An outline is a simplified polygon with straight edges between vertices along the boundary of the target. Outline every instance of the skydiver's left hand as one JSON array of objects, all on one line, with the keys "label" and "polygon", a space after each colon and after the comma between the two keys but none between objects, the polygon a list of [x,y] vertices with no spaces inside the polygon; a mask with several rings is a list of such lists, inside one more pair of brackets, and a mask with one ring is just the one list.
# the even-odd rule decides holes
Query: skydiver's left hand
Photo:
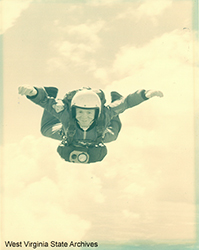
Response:
[{"label": "skydiver's left hand", "polygon": [[23,86],[19,86],[18,89],[18,94],[23,95],[30,96],[28,97],[35,96],[37,94],[37,90],[32,86],[28,85],[21,85]]},{"label": "skydiver's left hand", "polygon": [[155,90],[147,90],[146,92],[145,90],[145,95],[147,98],[151,98],[155,96],[159,97],[163,97],[163,93],[161,91]]}]

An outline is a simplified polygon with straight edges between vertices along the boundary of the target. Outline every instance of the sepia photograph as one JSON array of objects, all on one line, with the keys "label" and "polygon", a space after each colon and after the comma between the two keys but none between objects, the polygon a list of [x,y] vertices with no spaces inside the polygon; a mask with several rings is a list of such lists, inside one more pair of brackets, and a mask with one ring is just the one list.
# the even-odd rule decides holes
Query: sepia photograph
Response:
[{"label": "sepia photograph", "polygon": [[199,107],[198,68],[199,62],[198,37],[198,0],[1,0],[0,4],[1,14],[1,87],[1,126],[0,130],[1,138],[1,249],[59,249],[140,250],[199,250],[199,188],[198,129]]}]

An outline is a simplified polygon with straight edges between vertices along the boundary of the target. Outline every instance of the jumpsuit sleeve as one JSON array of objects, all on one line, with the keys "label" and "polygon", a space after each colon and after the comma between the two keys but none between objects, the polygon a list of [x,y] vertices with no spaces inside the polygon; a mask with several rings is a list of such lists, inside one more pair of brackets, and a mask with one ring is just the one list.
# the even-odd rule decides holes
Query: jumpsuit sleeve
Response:
[{"label": "jumpsuit sleeve", "polygon": [[139,90],[134,93],[122,98],[122,99],[115,101],[108,106],[107,107],[107,113],[110,120],[114,117],[122,113],[127,109],[131,108],[137,105],[138,105],[148,99],[145,95],[145,90],[143,89],[144,90]]},{"label": "jumpsuit sleeve", "polygon": [[31,97],[28,96],[26,97],[34,103],[40,106],[46,110],[55,117],[59,119],[59,121],[62,115],[63,115],[63,111],[67,111],[66,110],[63,103],[63,110],[60,112],[58,112],[52,107],[57,104],[57,102],[55,98],[51,97],[48,96],[44,88],[40,87],[35,87],[36,91],[37,89],[37,93],[36,95]]}]

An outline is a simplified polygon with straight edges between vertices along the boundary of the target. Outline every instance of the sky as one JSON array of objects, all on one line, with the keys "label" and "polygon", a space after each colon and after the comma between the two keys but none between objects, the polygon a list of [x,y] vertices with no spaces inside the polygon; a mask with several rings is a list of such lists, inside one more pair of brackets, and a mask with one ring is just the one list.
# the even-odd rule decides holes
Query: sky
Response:
[{"label": "sky", "polygon": [[[196,236],[195,177],[194,106],[195,72],[198,66],[195,60],[196,52],[195,30],[193,28],[192,0],[140,0],[130,1],[114,0],[60,1],[4,0],[0,2],[3,16],[1,30],[3,37],[3,139],[2,150],[3,154],[2,165],[2,224],[3,240],[26,241],[91,241],[110,245],[148,243],[146,242],[173,244],[195,242]],[[59,88],[58,98],[62,98],[66,92],[84,86],[103,89],[106,95],[107,105],[110,101],[110,93],[113,89],[125,96],[139,89],[160,89],[164,94],[163,98],[155,97],[121,114],[122,128],[117,141],[107,144],[108,154],[103,161],[95,164],[82,165],[64,162],[55,151],[59,142],[42,136],[40,132],[40,123],[43,110],[24,97],[18,95],[18,86],[26,84],[36,86],[55,86]]]}]

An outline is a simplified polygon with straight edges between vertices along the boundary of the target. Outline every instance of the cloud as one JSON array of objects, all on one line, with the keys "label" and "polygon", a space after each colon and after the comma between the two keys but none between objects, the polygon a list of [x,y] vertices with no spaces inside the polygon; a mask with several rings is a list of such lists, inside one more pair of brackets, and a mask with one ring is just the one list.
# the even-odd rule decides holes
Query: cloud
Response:
[{"label": "cloud", "polygon": [[1,32],[0,32],[1,34],[5,32],[8,29],[12,27],[15,23],[17,19],[25,9],[27,9],[32,1],[33,0],[13,0],[15,1],[9,0],[3,0],[2,2],[1,0],[0,6],[2,15],[1,19],[2,18]]},{"label": "cloud", "polygon": [[136,185],[138,184],[132,183],[131,184],[127,186],[124,190],[124,192],[128,192],[126,193],[133,195],[138,195],[140,196],[144,194],[145,188],[141,186]]},{"label": "cloud", "polygon": [[[37,240],[41,238],[48,240],[56,239],[64,241],[66,234],[69,239],[76,239],[81,240],[92,224],[88,219],[83,219],[81,214],[77,213],[76,209],[85,210],[89,204],[98,204],[104,202],[104,198],[101,192],[101,183],[99,178],[92,174],[91,168],[83,169],[81,167],[73,165],[67,166],[67,163],[62,160],[56,152],[56,148],[57,142],[43,138],[36,139],[31,136],[27,136],[18,144],[10,144],[4,147],[3,153],[4,165],[3,171],[5,176],[3,177],[5,192],[3,197],[4,211],[4,236],[7,240],[11,238],[16,240],[23,239],[32,239]],[[22,230],[19,230],[19,223]],[[79,207],[79,202],[82,205]],[[12,230],[10,227],[12,224]]]},{"label": "cloud", "polygon": [[64,41],[59,48],[59,51],[62,56],[64,56],[64,59],[69,59],[75,63],[79,64],[83,64],[85,63],[83,59],[87,53],[89,53],[93,51],[91,47],[88,45],[82,43],[78,44],[70,43],[72,42]]},{"label": "cloud", "polygon": [[[154,200],[159,199],[163,199],[175,202],[185,201],[190,202],[194,202],[194,195],[192,182],[194,177],[194,110],[193,95],[194,91],[193,78],[193,42],[190,32],[176,30],[170,33],[166,33],[141,47],[129,46],[123,47],[117,55],[113,66],[113,70],[117,75],[117,80],[113,82],[105,89],[107,94],[113,89],[125,96],[139,89],[159,89],[163,91],[164,95],[163,99],[155,98],[151,99],[133,108],[126,111],[120,116],[122,121],[123,127],[118,139],[117,143],[125,146],[125,151],[117,147],[116,143],[109,146],[109,150],[113,150],[116,160],[111,164],[116,164],[122,154],[122,161],[119,163],[128,167],[131,162],[139,169],[139,178],[142,177],[148,187],[146,188],[134,179],[132,183],[125,187],[126,190],[140,191],[140,197],[142,197],[141,190],[146,198],[147,192],[155,194]],[[190,184],[191,189],[188,193],[181,189],[183,185],[187,180]],[[170,177],[173,175],[179,177],[177,180]],[[150,175],[146,168],[147,164],[150,168]],[[109,174],[115,176],[115,170]],[[172,193],[168,183],[172,186]],[[140,188],[134,188],[135,185]],[[144,159],[141,158],[143,153]],[[193,168],[189,168],[190,164]],[[142,171],[144,175],[140,175]]]},{"label": "cloud", "polygon": [[[37,139],[32,136],[27,136],[17,144],[4,145],[4,157],[3,178],[5,191],[3,197],[4,219],[3,229],[5,239],[19,240],[23,238],[34,240],[65,240],[65,235],[71,239],[81,240],[94,238],[99,241],[114,240],[128,241],[149,238],[155,240],[162,239],[166,236],[171,239],[181,238],[182,236],[186,238],[193,238],[192,225],[186,226],[189,222],[194,223],[194,206],[191,197],[193,193],[191,164],[189,153],[186,148],[187,157],[180,160],[179,155],[172,155],[164,150],[164,141],[159,140],[160,132],[158,128],[162,124],[158,124],[152,129],[158,129],[151,134],[147,135],[147,128],[141,128],[132,132],[133,127],[124,126],[117,142],[108,144],[108,154],[102,163],[83,165],[68,163],[60,159],[56,152],[57,141],[41,137]],[[160,225],[155,219],[164,215],[165,220],[169,220],[173,228],[172,234],[167,230],[161,230]],[[178,212],[179,220],[175,219],[175,213],[171,212],[175,206],[180,207],[182,203],[187,205],[187,210],[182,215]],[[182,187],[180,191],[188,193],[179,199],[178,187]],[[177,233],[182,224],[184,228],[183,234]],[[107,231],[115,229],[114,237]],[[123,236],[121,236],[121,228],[123,228]],[[173,187],[171,194],[167,193]],[[179,179],[179,170],[182,175]],[[179,164],[180,168],[174,168]],[[143,233],[142,227],[146,229]],[[165,138],[171,135],[166,134]],[[167,208],[167,212],[162,213]]]},{"label": "cloud", "polygon": [[77,65],[85,65],[90,68],[91,67],[93,67],[93,61],[89,56],[93,55],[96,51],[101,45],[99,35],[98,35],[104,26],[105,22],[103,21],[97,21],[93,23],[89,21],[85,23],[77,25],[69,25],[66,27],[62,28],[64,33],[67,34],[68,38],[63,41],[58,41],[54,43],[55,48],[56,48],[64,61],[71,61]]},{"label": "cloud", "polygon": [[147,15],[152,17],[154,16],[161,15],[163,11],[172,5],[172,0],[151,0],[145,0],[144,3],[143,3],[138,7],[137,11],[137,15],[140,17]]},{"label": "cloud", "polygon": [[63,241],[67,234],[67,238],[72,239],[77,238],[81,239],[85,233],[90,227],[89,221],[83,220],[77,215],[63,209],[59,202],[62,198],[59,193],[59,189],[52,181],[47,178],[44,178],[39,181],[28,185],[23,191],[12,198],[8,196],[4,198],[4,238],[8,240],[11,238],[14,240],[31,239],[34,241],[41,240],[49,241],[53,239]]},{"label": "cloud", "polygon": [[[192,125],[194,113],[193,102],[193,91],[194,86],[193,71],[193,38],[190,32],[176,30],[163,35],[154,39],[148,43],[141,47],[129,46],[125,46],[119,51],[113,64],[112,71],[116,80],[106,87],[105,91],[107,94],[114,90],[118,91],[124,96],[134,92],[138,89],[158,89],[164,92],[164,98],[160,99],[154,98],[132,109],[127,111],[122,114],[122,120],[125,126],[134,127],[131,131],[133,138],[137,133],[141,136],[143,144],[153,143],[157,144],[162,143],[156,139],[155,134],[160,136],[174,133],[180,142],[185,137],[181,137],[182,132],[185,136],[186,130],[193,134]],[[164,145],[170,145],[171,136],[164,136]],[[163,132],[162,128],[165,127],[164,122],[167,124],[167,131]],[[191,138],[187,136],[187,140],[192,144]],[[190,123],[185,123],[186,119],[189,119]],[[176,117],[179,117],[178,122],[175,121]],[[140,142],[136,140],[138,147]],[[169,120],[166,120],[168,115]],[[127,134],[126,139],[129,139]],[[177,146],[178,141],[175,142]],[[146,142],[145,138],[148,138]]]},{"label": "cloud", "polygon": [[95,47],[93,48],[99,47],[100,43],[100,40],[98,36],[98,33],[101,31],[105,24],[105,22],[101,20],[102,21],[97,21],[93,23],[94,22],[89,21],[86,23],[73,26],[72,25],[67,27],[67,31],[69,35],[73,36],[78,40],[84,41],[89,44],[90,43],[91,43],[91,47]]},{"label": "cloud", "polygon": [[92,6],[112,6],[114,4],[122,3],[125,1],[121,0],[89,0],[85,1],[88,2],[86,3]]},{"label": "cloud", "polygon": [[116,59],[114,63],[114,70],[122,74],[127,74],[131,75],[134,72],[140,71],[146,68],[150,69],[153,67],[159,70],[170,70],[174,68],[180,67],[180,65],[187,64],[191,65],[193,60],[191,51],[192,49],[192,38],[190,33],[185,31],[179,31],[177,30],[170,33],[166,33],[159,37],[154,39],[147,44],[142,47],[129,46],[125,46],[121,48],[120,52],[116,55]]},{"label": "cloud", "polygon": [[133,213],[127,210],[123,210],[123,214],[126,218],[130,219],[128,218],[139,219],[140,217],[140,215],[135,213]]},{"label": "cloud", "polygon": [[95,68],[93,73],[95,77],[101,81],[102,81],[102,82],[104,85],[107,84],[108,80],[109,80],[108,71],[107,69],[103,68]]},{"label": "cloud", "polygon": [[136,22],[141,20],[143,18],[149,18],[149,20],[153,22],[154,25],[157,25],[158,22],[157,17],[163,14],[164,11],[168,8],[172,6],[173,1],[171,0],[163,0],[157,1],[159,0],[154,0],[148,1],[150,0],[145,0],[140,3],[141,4],[129,5],[129,8],[124,12],[117,15],[117,18],[120,19],[132,19],[136,20]]}]

